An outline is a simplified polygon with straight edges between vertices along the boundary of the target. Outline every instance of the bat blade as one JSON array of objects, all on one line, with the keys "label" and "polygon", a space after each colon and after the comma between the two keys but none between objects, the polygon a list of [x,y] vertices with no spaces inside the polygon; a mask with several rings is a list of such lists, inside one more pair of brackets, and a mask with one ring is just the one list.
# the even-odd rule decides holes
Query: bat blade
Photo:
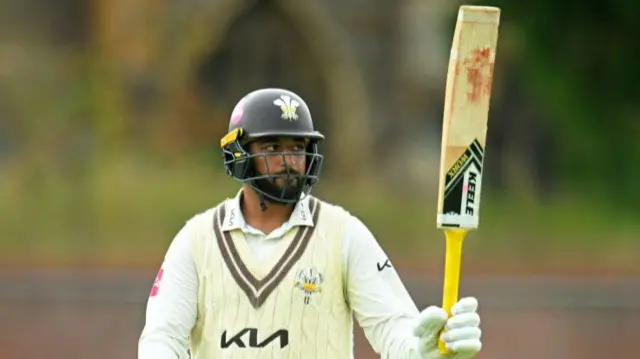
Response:
[{"label": "bat blade", "polygon": [[447,78],[443,122],[437,218],[437,228],[448,228],[473,229],[478,227],[483,168],[488,116],[500,17],[500,9],[495,7],[479,6],[460,6],[451,49]]},{"label": "bat blade", "polygon": [[[437,227],[445,230],[446,248],[442,306],[451,316],[451,308],[457,302],[463,242],[468,230],[477,229],[479,222],[480,195],[482,183],[484,155],[490,99],[500,16],[500,8],[479,6],[460,6],[452,44],[447,77],[443,124],[438,202]],[[441,338],[437,344],[442,353],[449,352]]]}]

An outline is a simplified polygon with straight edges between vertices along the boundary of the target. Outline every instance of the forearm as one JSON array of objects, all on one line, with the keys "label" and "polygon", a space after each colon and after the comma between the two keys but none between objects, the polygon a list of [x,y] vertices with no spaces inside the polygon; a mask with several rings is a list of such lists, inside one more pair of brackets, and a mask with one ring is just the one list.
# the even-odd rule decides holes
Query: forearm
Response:
[{"label": "forearm", "polygon": [[147,303],[145,324],[140,336],[138,344],[138,359],[189,359],[189,337],[196,320],[198,283],[197,273],[190,252],[188,232],[183,229],[172,242],[156,278]]},{"label": "forearm", "polygon": [[420,359],[420,355],[417,346],[417,339],[412,332],[414,323],[414,319],[404,318],[396,318],[372,327],[368,338],[371,343],[379,343],[380,347],[380,353],[381,359]]},{"label": "forearm", "polygon": [[188,347],[188,343],[167,333],[157,332],[153,332],[151,333],[143,333],[140,338],[138,348],[138,359],[189,359]]},{"label": "forearm", "polygon": [[404,286],[391,262],[368,229],[357,219],[353,218],[346,228],[345,239],[345,261],[347,290],[348,300],[357,320],[374,350],[384,359],[418,359],[416,338],[412,332],[419,311],[408,292]]}]

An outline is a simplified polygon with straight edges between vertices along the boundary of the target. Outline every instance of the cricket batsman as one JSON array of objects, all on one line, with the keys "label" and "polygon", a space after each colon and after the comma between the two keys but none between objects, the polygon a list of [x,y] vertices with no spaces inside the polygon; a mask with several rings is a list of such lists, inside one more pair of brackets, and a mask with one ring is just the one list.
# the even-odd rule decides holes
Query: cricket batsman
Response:
[{"label": "cricket batsman", "polygon": [[[358,322],[375,352],[387,359],[470,359],[482,349],[477,300],[473,297],[462,298],[453,306],[450,317],[441,307],[431,306],[419,312],[387,256],[365,224],[344,209],[309,195],[313,186],[318,182],[323,160],[317,145],[325,137],[315,130],[309,108],[300,96],[288,90],[269,88],[251,92],[239,101],[231,115],[228,134],[221,140],[223,163],[227,174],[242,184],[237,195],[190,218],[170,244],[148,299],[145,324],[139,340],[138,359],[223,359],[227,358],[338,359],[353,358],[353,317]],[[441,335],[450,353],[441,354],[436,343]]]}]

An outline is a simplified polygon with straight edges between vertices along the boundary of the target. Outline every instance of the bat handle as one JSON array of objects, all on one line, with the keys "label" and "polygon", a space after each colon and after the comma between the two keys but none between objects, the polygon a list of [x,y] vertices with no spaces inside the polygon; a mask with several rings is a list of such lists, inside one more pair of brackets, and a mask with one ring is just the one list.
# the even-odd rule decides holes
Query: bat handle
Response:
[{"label": "bat handle", "polygon": [[[460,273],[463,242],[468,231],[467,229],[444,229],[446,239],[445,262],[443,289],[442,307],[451,317],[451,309],[458,299],[458,293]],[[443,342],[440,338],[437,343],[441,353],[445,354],[449,352]]]}]

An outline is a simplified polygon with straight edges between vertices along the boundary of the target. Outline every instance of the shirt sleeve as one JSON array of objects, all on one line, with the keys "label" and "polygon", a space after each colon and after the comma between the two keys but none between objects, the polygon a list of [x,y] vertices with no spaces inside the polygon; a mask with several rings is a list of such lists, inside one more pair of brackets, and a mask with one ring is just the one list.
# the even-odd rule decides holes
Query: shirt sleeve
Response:
[{"label": "shirt sleeve", "polygon": [[189,359],[189,339],[190,333],[196,321],[197,307],[198,278],[190,247],[190,239],[186,225],[175,237],[166,253],[164,260],[151,290],[146,309],[146,320],[138,344],[138,359]]},{"label": "shirt sleeve", "polygon": [[412,332],[414,324],[419,312],[414,302],[391,263],[389,259],[368,228],[356,217],[350,216],[345,225],[345,231],[343,241],[344,266],[345,270],[347,299],[357,321],[362,328],[367,339],[374,350],[383,359],[398,359],[419,358],[417,347],[417,341]]}]

